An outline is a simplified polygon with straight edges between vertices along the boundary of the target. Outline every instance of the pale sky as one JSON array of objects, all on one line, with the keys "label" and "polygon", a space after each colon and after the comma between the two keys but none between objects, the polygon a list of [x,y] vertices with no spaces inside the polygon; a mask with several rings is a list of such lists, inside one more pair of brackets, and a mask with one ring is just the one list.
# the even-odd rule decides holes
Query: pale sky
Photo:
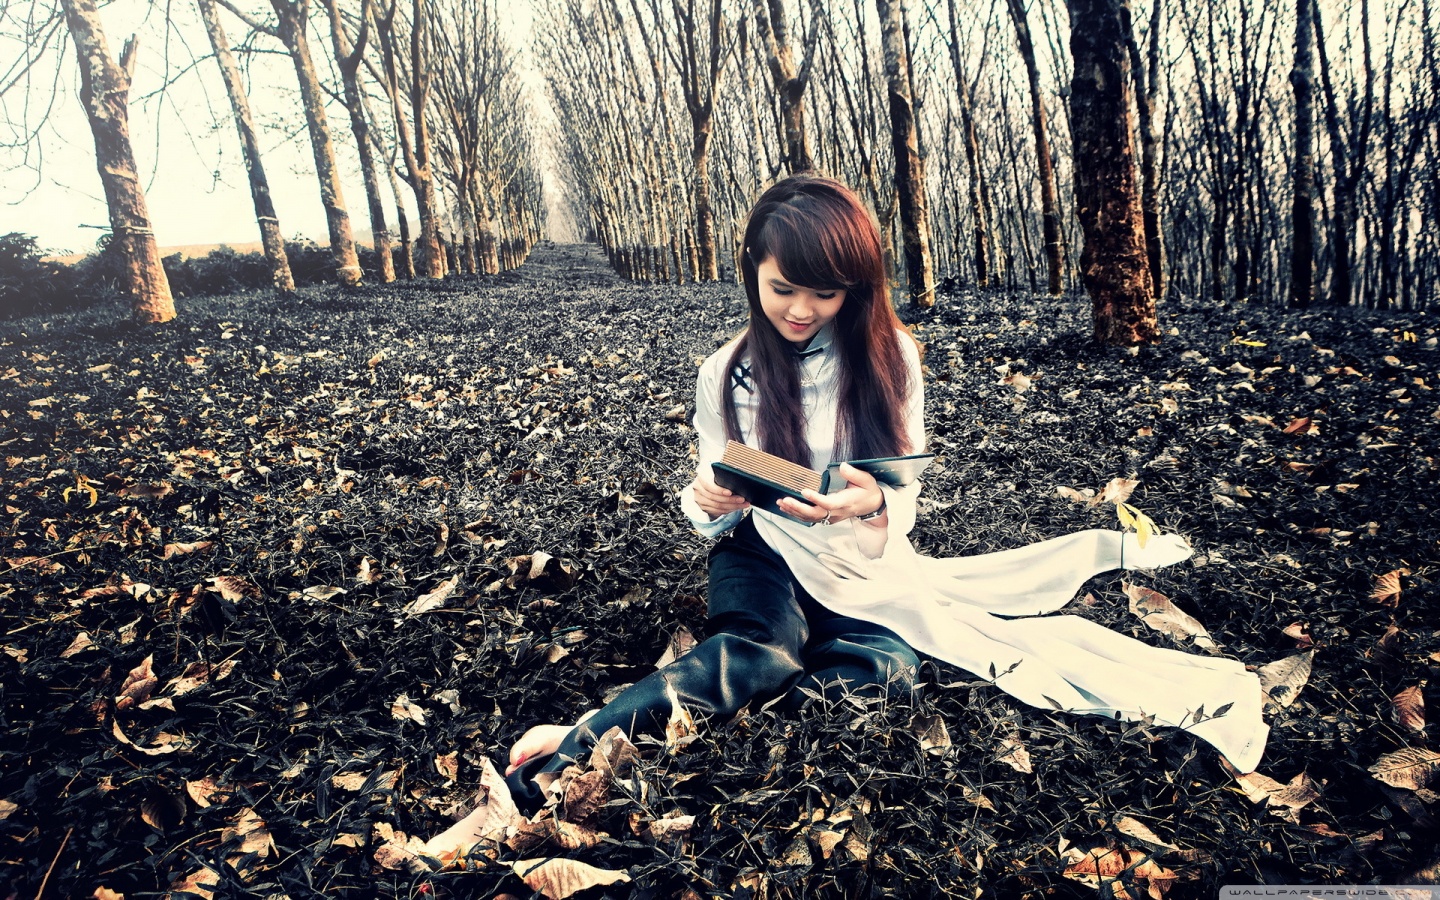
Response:
[{"label": "pale sky", "polygon": [[[137,73],[131,95],[131,136],[159,245],[257,242],[259,236],[236,133],[216,61],[208,58],[180,78],[163,100],[153,95],[161,85],[167,52],[172,70],[184,69],[192,55],[209,54],[210,48],[193,3],[179,2],[170,6],[178,25],[167,46],[160,11],[145,0],[116,0],[101,11],[112,55],[118,56],[126,35],[141,34]],[[40,170],[21,165],[21,151],[0,151],[0,234],[16,231],[36,236],[41,246],[56,253],[88,251],[108,227],[108,216],[95,161],[93,141],[78,96],[78,78],[73,45],[63,31],[65,52],[51,119],[39,134]],[[328,233],[289,57],[273,55],[253,65],[248,89],[252,110],[262,133],[262,153],[281,227],[287,238],[307,237],[325,242]],[[347,114],[333,103],[327,110],[344,177],[344,197],[356,232],[369,230],[369,219]],[[531,10],[528,2],[500,2],[512,45],[520,47],[527,66]],[[331,47],[323,16],[312,21],[311,46],[323,79]],[[238,45],[246,30],[232,14],[219,10],[233,46]],[[12,91],[0,109],[0,118],[13,123],[20,115],[20,97]],[[13,43],[0,38],[0,72],[17,51]],[[241,6],[273,18],[266,4],[241,0]],[[52,56],[38,78],[48,86],[56,65]],[[279,49],[279,41],[263,36],[254,46]],[[384,187],[391,230],[395,225],[388,184]]]}]

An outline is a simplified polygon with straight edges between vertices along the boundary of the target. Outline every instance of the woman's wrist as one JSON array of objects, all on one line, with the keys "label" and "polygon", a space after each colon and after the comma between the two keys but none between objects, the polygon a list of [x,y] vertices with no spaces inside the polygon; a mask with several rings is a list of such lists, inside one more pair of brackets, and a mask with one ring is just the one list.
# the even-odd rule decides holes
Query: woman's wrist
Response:
[{"label": "woman's wrist", "polygon": [[881,490],[879,504],[873,511],[855,516],[858,521],[866,522],[870,522],[884,516],[887,510],[886,497]]}]

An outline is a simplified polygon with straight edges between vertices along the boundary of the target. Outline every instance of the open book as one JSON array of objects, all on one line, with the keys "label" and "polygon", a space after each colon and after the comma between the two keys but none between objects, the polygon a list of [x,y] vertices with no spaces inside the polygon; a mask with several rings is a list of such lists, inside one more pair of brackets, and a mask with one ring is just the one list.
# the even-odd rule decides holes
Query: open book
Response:
[{"label": "open book", "polygon": [[[802,492],[807,489],[823,494],[836,493],[848,484],[838,471],[841,462],[831,463],[822,473],[734,441],[728,441],[720,461],[712,464],[713,476],[717,484],[745,498],[754,506],[792,518],[776,507],[780,498],[788,496],[807,504]],[[932,461],[933,453],[848,461],[852,465],[874,476],[878,482],[897,487],[912,483]]]}]

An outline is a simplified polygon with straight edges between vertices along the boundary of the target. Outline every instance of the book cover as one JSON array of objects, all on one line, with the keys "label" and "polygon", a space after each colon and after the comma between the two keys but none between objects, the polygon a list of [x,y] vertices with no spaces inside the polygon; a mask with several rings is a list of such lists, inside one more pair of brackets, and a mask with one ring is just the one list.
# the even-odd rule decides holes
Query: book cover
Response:
[{"label": "book cover", "polygon": [[[811,525],[780,510],[776,504],[784,496],[807,503],[802,492],[807,489],[824,494],[840,491],[848,484],[838,472],[841,463],[833,463],[822,473],[734,441],[728,441],[720,462],[712,463],[713,477],[717,484],[743,497],[756,507]],[[923,472],[933,458],[933,454],[917,454],[909,456],[856,460],[849,463],[873,475],[879,482],[899,487],[911,483]]]}]

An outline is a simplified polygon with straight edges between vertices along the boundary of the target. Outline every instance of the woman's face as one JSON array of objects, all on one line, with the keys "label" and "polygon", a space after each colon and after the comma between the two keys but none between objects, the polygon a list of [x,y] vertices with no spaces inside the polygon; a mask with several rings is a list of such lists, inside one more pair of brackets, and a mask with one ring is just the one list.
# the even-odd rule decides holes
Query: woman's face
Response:
[{"label": "woman's face", "polygon": [[803,346],[839,313],[846,296],[845,289],[817,290],[793,284],[785,279],[772,255],[757,266],[757,277],[760,302],[766,318],[784,339]]}]

